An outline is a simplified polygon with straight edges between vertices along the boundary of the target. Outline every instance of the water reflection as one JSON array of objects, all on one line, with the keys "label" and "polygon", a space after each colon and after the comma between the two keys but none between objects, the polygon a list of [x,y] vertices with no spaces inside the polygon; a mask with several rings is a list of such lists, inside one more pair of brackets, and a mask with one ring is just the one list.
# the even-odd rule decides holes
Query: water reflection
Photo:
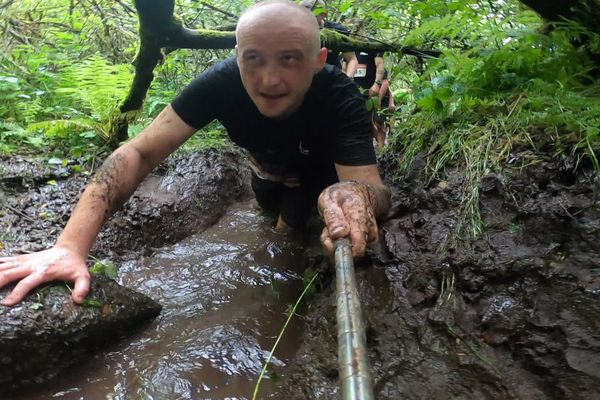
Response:
[{"label": "water reflection", "polygon": [[[159,318],[135,336],[125,339],[108,351],[69,371],[40,392],[28,395],[26,399],[197,399],[250,398],[257,377],[273,343],[286,318],[286,309],[300,293],[302,284],[301,269],[303,246],[302,238],[273,232],[268,221],[248,204],[240,204],[230,211],[218,224],[201,234],[193,236],[148,258],[127,263],[121,267],[119,279],[122,284],[151,296],[164,306]],[[283,373],[298,344],[300,322],[295,319],[288,329],[272,363],[279,374]],[[263,395],[276,392],[276,385],[267,379],[261,386]]]}]

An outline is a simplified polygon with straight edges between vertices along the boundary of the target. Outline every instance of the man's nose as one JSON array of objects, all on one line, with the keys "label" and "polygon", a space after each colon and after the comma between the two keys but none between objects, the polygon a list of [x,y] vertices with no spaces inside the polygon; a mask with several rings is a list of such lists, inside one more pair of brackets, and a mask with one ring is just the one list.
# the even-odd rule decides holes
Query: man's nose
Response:
[{"label": "man's nose", "polygon": [[262,82],[264,87],[272,87],[276,86],[280,83],[282,79],[280,67],[275,63],[270,63],[265,66],[263,71],[262,78]]}]

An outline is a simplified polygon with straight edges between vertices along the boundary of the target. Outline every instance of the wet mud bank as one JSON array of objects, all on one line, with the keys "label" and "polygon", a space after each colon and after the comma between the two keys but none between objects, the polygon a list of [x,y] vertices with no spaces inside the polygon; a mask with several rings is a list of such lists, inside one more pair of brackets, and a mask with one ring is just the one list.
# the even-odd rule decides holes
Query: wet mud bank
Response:
[{"label": "wet mud bank", "polygon": [[[0,363],[10,372],[3,375],[0,397],[11,391],[11,396],[25,387],[33,388],[54,378],[69,367],[83,361],[121,338],[132,335],[141,325],[159,314],[162,306],[141,293],[130,290],[103,276],[93,275],[92,289],[83,306],[73,305],[70,293],[71,287],[59,282],[43,286],[35,290],[21,303],[13,307],[0,306]],[[208,151],[194,154],[174,156],[165,161],[146,179],[127,203],[106,225],[92,250],[92,259],[108,259],[118,265],[152,251],[155,247],[177,242],[214,224],[232,203],[248,197],[248,173],[237,151]],[[16,157],[0,160],[0,256],[31,252],[51,247],[71,213],[72,208],[91,176],[70,165],[52,165],[40,159]],[[15,284],[0,289],[0,297],[6,296]]]},{"label": "wet mud bank", "polygon": [[[136,252],[151,252],[153,248],[174,243],[215,223],[223,214],[229,205],[250,195],[249,172],[239,152],[234,150],[219,151],[208,150],[203,152],[171,156],[149,175],[119,212],[111,218],[100,233],[92,252],[95,257],[119,259]],[[42,160],[17,157],[0,161],[0,254],[26,253],[47,248],[53,244],[66,223],[77,200],[91,177],[89,173],[74,173],[71,165],[49,165]]]},{"label": "wet mud bank", "polygon": [[[424,184],[423,163],[416,162],[412,171],[401,180],[392,181],[394,164],[383,159],[383,170],[393,191],[393,208],[382,227],[382,245],[357,265],[357,278],[367,324],[368,347],[377,399],[595,399],[600,397],[600,189],[589,167],[551,160],[500,175],[489,174],[484,180],[480,201],[483,232],[476,240],[455,239],[456,226],[464,222],[460,210],[464,177],[460,170],[448,170],[447,179]],[[238,152],[230,151],[186,155],[169,159],[156,170],[102,232],[93,253],[99,258],[110,258],[118,262],[153,253],[156,248],[174,244],[216,222],[228,206],[250,196],[248,173]],[[15,167],[15,161],[4,161],[0,170],[0,199],[3,206],[0,218],[2,254],[40,249],[51,245],[70,214],[71,208],[89,177],[56,167],[47,172],[28,174]],[[301,309],[303,332],[299,349],[281,371],[277,393],[269,398],[312,399],[341,399],[338,387],[334,281],[331,266],[319,250],[317,237],[306,250],[307,267],[322,271],[317,293]]]},{"label": "wet mud bank", "polygon": [[[59,283],[54,283],[38,288],[22,302],[12,307],[0,307],[0,360],[4,370],[0,378],[0,398],[14,398],[16,393],[46,382],[54,378],[65,369],[92,356],[95,352],[125,337],[157,316],[161,310],[161,305],[144,295],[119,285],[114,281],[102,275],[93,275],[90,292],[82,306],[74,304],[66,285]],[[2,298],[9,293],[4,287],[0,292]]]},{"label": "wet mud bank", "polygon": [[[460,208],[464,175],[458,170],[450,171],[446,180],[424,185],[419,161],[404,180],[391,183],[394,202],[393,209],[382,230],[387,251],[371,255],[370,265],[356,268],[366,321],[369,355],[374,377],[376,399],[600,399],[600,188],[590,169],[565,167],[568,163],[549,160],[522,170],[486,176],[479,201],[484,231],[477,240],[454,239],[453,233],[461,221]],[[329,286],[312,301],[306,314],[305,339],[285,382],[289,398],[340,399],[337,380],[334,286]],[[383,169],[392,172],[393,164]]]}]

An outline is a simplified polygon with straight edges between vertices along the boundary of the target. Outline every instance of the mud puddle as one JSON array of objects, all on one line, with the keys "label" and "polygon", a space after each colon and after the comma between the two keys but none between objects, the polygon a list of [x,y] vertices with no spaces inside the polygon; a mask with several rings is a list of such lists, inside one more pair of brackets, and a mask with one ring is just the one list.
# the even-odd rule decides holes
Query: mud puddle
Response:
[{"label": "mud puddle", "polygon": [[[125,263],[120,267],[118,280],[121,284],[150,296],[164,306],[160,317],[140,333],[64,374],[50,384],[22,397],[31,400],[54,399],[162,399],[251,398],[255,382],[274,342],[287,316],[287,309],[301,293],[304,238],[298,235],[284,235],[274,232],[271,227],[272,221],[261,215],[251,202],[243,202],[231,208],[218,223],[200,234],[193,235],[174,245],[158,250],[154,255]],[[270,370],[284,377],[286,366],[298,347],[303,325],[299,318],[294,318],[278,348]],[[265,379],[261,387],[261,399],[270,394],[276,398],[276,380]]]}]

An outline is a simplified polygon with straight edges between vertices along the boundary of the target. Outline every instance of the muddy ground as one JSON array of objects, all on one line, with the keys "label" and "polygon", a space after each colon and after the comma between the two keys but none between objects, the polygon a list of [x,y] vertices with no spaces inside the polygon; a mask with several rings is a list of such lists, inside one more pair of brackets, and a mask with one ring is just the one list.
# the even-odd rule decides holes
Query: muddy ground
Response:
[{"label": "muddy ground", "polygon": [[[242,160],[241,153],[233,150],[223,151],[209,150],[205,152],[172,156],[162,163],[151,173],[121,210],[114,215],[102,230],[92,250],[92,254],[98,258],[110,258],[118,261],[132,254],[149,254],[155,248],[177,242],[193,233],[201,231],[215,223],[232,203],[250,197],[249,172]],[[25,253],[45,249],[53,244],[67,221],[73,207],[91,176],[88,171],[74,172],[74,165],[51,165],[42,160],[29,157],[0,158],[0,254]]]},{"label": "muddy ground", "polygon": [[[404,179],[394,178],[394,159],[382,159],[382,168],[393,191],[394,206],[382,227],[383,243],[356,267],[367,324],[369,354],[375,380],[376,399],[600,399],[600,219],[600,189],[589,167],[581,163],[576,170],[571,160],[544,160],[527,167],[485,177],[480,203],[484,230],[477,240],[456,240],[454,233],[462,218],[459,211],[463,176],[459,170],[449,171],[446,180],[424,183],[422,159]],[[229,204],[249,195],[246,170],[240,162],[239,152],[181,155],[166,161],[100,235],[93,254],[118,260],[174,242],[215,222]],[[0,254],[41,249],[53,243],[88,176],[70,171],[68,166],[38,168],[38,164],[13,158],[0,164],[0,200],[3,212],[0,216]],[[304,399],[339,399],[336,358],[335,297],[328,261],[312,246],[305,257],[312,266],[328,272],[321,275],[320,289],[302,312],[307,328],[295,361],[285,373],[281,398]],[[229,185],[196,185],[198,174],[228,180]]]},{"label": "muddy ground", "polygon": [[[571,160],[549,160],[521,169],[508,170],[504,175],[491,174],[484,179],[480,204],[484,230],[477,240],[453,240],[455,229],[461,221],[459,209],[463,176],[460,170],[449,171],[447,180],[424,184],[423,163],[418,161],[404,179],[392,182],[394,206],[383,227],[387,256],[373,255],[373,265],[357,271],[367,324],[370,361],[374,372],[376,398],[384,399],[600,399],[600,190],[590,168],[580,165],[576,171]],[[330,286],[310,306],[305,345],[299,354],[288,388],[305,388],[305,391],[290,390],[289,398],[340,399],[336,385],[335,296]],[[394,167],[389,161],[384,168],[389,178]]]}]

